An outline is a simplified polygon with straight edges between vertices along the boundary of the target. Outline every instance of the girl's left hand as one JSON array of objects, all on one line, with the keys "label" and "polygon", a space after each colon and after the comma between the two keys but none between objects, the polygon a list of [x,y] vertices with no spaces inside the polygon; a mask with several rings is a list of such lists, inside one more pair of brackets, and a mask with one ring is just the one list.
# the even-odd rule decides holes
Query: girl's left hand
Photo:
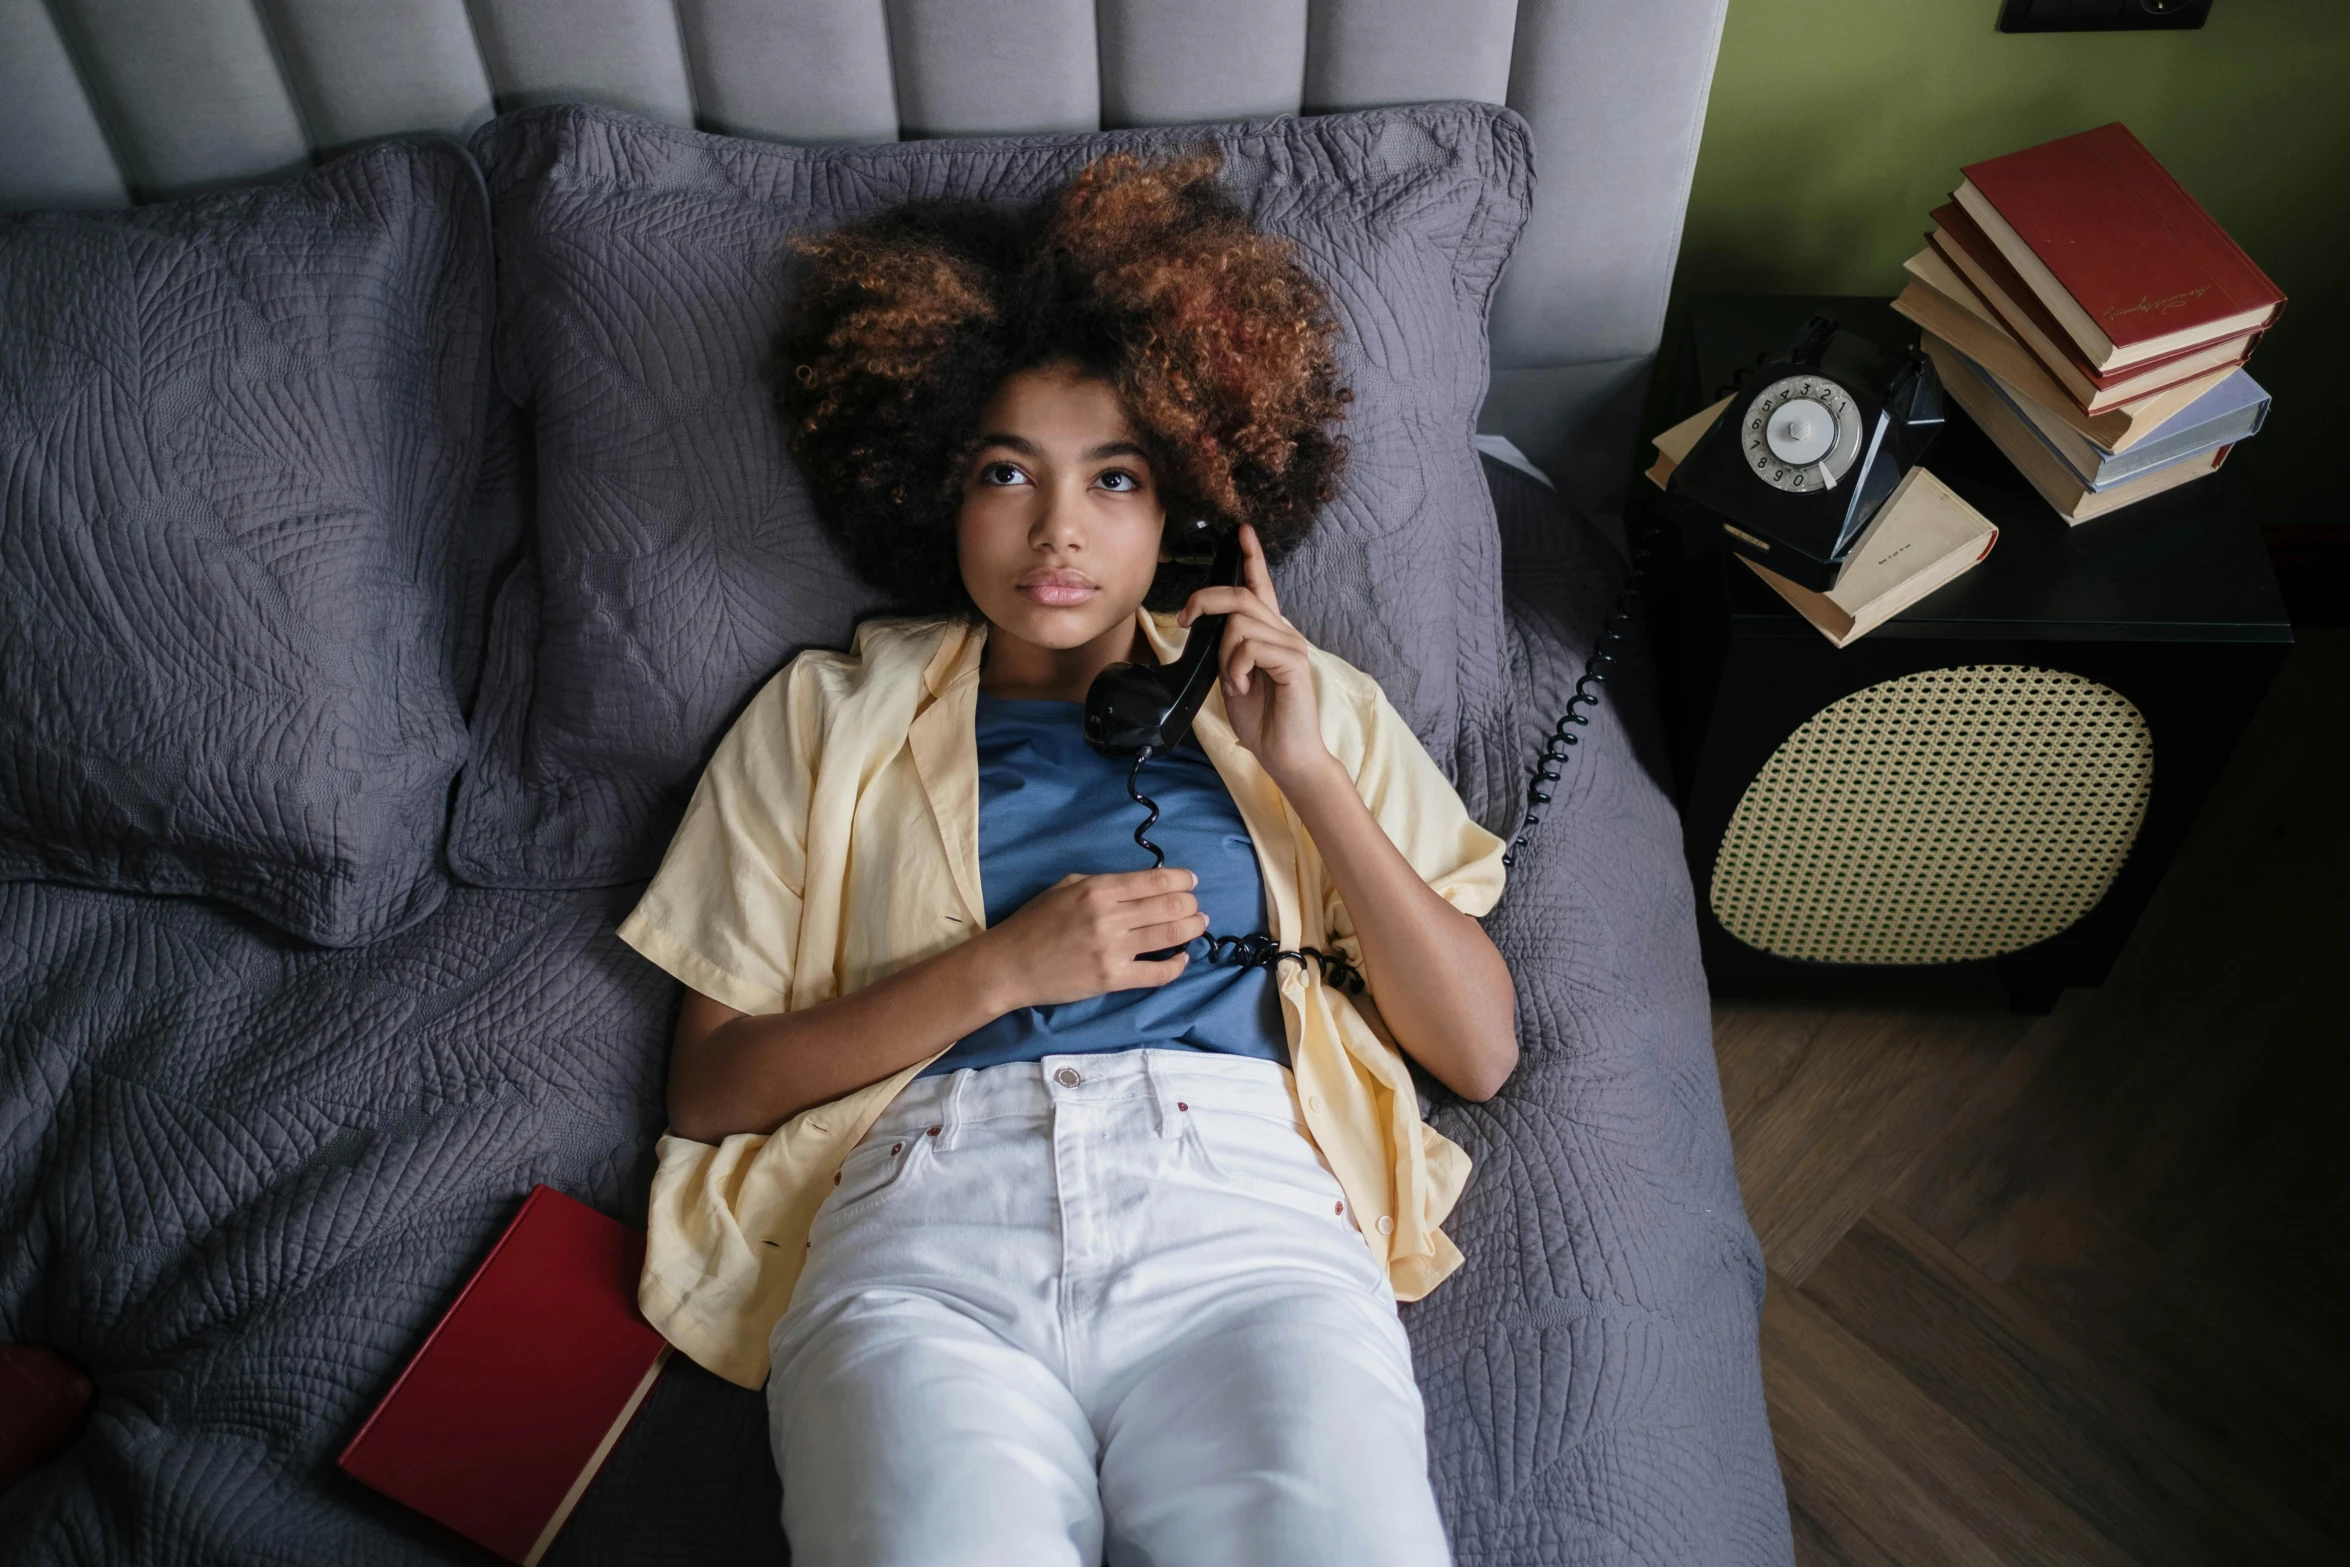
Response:
[{"label": "girl's left hand", "polygon": [[1242,523],[1243,585],[1236,587],[1206,587],[1192,594],[1177,619],[1186,628],[1203,615],[1227,614],[1221,649],[1221,688],[1226,711],[1238,739],[1280,784],[1327,763],[1331,757],[1322,740],[1305,638],[1282,617],[1263,551],[1253,527]]}]

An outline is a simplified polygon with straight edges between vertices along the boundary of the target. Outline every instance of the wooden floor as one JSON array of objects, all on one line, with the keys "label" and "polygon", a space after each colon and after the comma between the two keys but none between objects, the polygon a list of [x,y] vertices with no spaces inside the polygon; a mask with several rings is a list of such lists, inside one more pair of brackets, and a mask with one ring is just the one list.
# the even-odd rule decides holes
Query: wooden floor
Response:
[{"label": "wooden floor", "polygon": [[1997,1000],[1903,996],[1817,1006],[1721,1001],[1715,1008],[1717,1053],[1747,1206],[1772,1268],[1762,1345],[1767,1394],[1802,1563],[2350,1563],[2350,734],[2350,632],[2305,633],[2107,984],[2068,994],[2048,1018],[2015,1018]]}]

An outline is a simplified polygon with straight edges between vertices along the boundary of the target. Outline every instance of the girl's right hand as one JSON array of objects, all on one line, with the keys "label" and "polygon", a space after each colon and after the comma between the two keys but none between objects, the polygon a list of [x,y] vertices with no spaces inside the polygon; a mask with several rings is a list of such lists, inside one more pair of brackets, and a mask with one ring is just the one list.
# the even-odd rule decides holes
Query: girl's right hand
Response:
[{"label": "girl's right hand", "polygon": [[1157,961],[1144,961],[1137,955],[1183,945],[1207,931],[1208,921],[1195,899],[1196,873],[1181,868],[1165,867],[1133,872],[1066,876],[978,938],[990,947],[991,1001],[999,1015],[1027,1007],[1076,1001],[1118,990],[1160,987],[1177,977],[1188,965],[1186,953]]}]

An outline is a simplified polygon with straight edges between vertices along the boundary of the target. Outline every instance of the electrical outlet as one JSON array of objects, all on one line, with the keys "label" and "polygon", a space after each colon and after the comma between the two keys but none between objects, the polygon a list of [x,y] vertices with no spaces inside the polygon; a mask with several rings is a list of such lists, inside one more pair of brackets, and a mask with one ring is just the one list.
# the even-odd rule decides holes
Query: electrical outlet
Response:
[{"label": "electrical outlet", "polygon": [[2004,0],[1997,30],[2010,33],[2092,30],[2158,30],[2202,28],[2210,12],[2212,0]]}]

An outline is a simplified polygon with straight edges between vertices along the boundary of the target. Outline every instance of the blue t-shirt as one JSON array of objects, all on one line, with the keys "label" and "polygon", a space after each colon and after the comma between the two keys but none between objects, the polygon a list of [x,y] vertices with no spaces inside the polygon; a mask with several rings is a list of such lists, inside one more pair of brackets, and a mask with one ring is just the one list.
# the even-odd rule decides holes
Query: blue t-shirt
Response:
[{"label": "blue t-shirt", "polygon": [[[976,719],[980,788],[979,851],[986,919],[996,926],[1065,875],[1146,870],[1152,861],[1131,835],[1146,814],[1125,791],[1129,762],[1101,755],[1081,735],[1081,703],[1000,698],[980,691]],[[1049,1054],[1101,1053],[1136,1048],[1192,1049],[1257,1056],[1287,1064],[1286,1038],[1272,971],[1208,960],[1205,942],[1193,942],[1188,968],[1166,986],[1133,989],[1006,1014],[960,1040],[922,1075],[1039,1059]],[[1189,742],[1169,754],[1153,756],[1140,784],[1163,813],[1149,835],[1165,851],[1167,864],[1197,873],[1196,897],[1216,935],[1236,936],[1267,931],[1264,889],[1251,838],[1227,789],[1205,754]]]}]

